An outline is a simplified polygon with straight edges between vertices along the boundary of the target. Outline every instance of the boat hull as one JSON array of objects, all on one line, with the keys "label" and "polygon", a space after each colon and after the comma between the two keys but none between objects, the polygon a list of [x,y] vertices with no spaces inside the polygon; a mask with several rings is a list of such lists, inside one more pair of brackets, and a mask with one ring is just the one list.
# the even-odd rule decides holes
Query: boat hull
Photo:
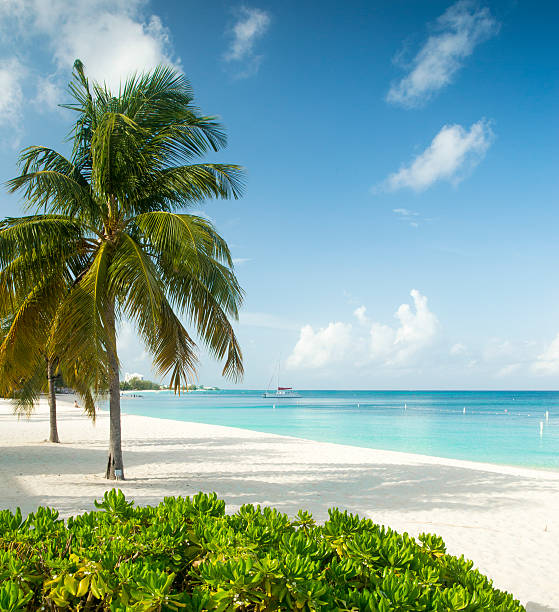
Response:
[{"label": "boat hull", "polygon": [[271,392],[272,393],[265,392],[262,397],[266,398],[277,399],[285,399],[300,398],[301,396],[300,394],[296,393],[289,393]]}]

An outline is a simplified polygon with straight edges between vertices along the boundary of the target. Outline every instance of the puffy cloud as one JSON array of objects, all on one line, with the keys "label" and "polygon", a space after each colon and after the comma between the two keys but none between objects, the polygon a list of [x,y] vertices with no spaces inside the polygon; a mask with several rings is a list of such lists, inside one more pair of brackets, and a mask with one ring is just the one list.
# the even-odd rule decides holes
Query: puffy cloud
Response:
[{"label": "puffy cloud", "polygon": [[408,304],[401,304],[394,316],[401,324],[396,328],[374,324],[371,329],[371,356],[383,355],[387,364],[406,364],[418,352],[432,343],[437,333],[439,324],[436,315],[429,310],[427,297],[415,289],[410,292],[413,302],[413,308]]},{"label": "puffy cloud", "polygon": [[421,105],[438,91],[451,82],[452,78],[461,67],[465,58],[471,55],[477,45],[495,35],[499,29],[499,25],[486,8],[477,9],[471,2],[461,1],[448,8],[446,12],[437,19],[435,30],[412,61],[409,73],[397,83],[392,84],[387,95],[387,101],[409,107]]},{"label": "puffy cloud", "polygon": [[14,146],[18,146],[22,125],[22,111],[24,99],[22,88],[22,83],[26,73],[25,69],[18,60],[14,58],[4,60],[0,60],[0,127],[10,127],[13,133],[13,138],[10,144]]},{"label": "puffy cloud", "polygon": [[352,325],[339,322],[332,322],[325,328],[318,329],[315,333],[311,325],[306,325],[301,329],[299,339],[287,361],[287,368],[305,367],[310,368],[318,368],[343,359],[351,344]]},{"label": "puffy cloud", "polygon": [[227,51],[224,55],[225,62],[244,62],[246,68],[241,72],[236,75],[241,78],[251,76],[257,72],[263,56],[254,55],[254,46],[256,41],[263,36],[268,29],[271,21],[271,16],[266,11],[256,8],[241,7],[239,18],[232,29],[233,39]]},{"label": "puffy cloud", "polygon": [[535,373],[544,375],[557,374],[559,373],[559,333],[551,343],[536,359],[532,365],[532,369]]},{"label": "puffy cloud", "polygon": [[66,23],[63,28],[67,33],[55,47],[55,57],[61,66],[70,66],[78,56],[84,62],[88,75],[98,81],[105,82],[112,91],[117,91],[121,81],[135,71],[147,71],[160,64],[168,64],[173,63],[166,52],[169,42],[168,35],[158,16],[152,15],[147,22],[141,23],[126,13],[116,14],[107,12],[98,16],[95,20],[87,24]]},{"label": "puffy cloud", "polygon": [[[404,166],[399,170],[388,177],[381,186],[383,190],[394,191],[407,187],[419,192],[425,190],[436,182],[442,180],[446,180],[455,184],[461,180],[467,171],[472,169],[483,158],[493,139],[493,135],[489,122],[482,119],[471,126],[468,131],[459,125],[445,125],[434,138],[428,148],[417,156],[408,166]],[[405,209],[395,209],[402,215]]]},{"label": "puffy cloud", "polygon": [[396,338],[396,343],[404,343],[409,342],[416,343],[432,336],[435,330],[437,324],[437,320],[434,314],[430,312],[427,305],[428,299],[417,290],[413,289],[410,293],[414,303],[415,309],[414,313],[409,304],[402,304],[398,309],[395,316],[399,320],[401,324],[397,331]]},{"label": "puffy cloud", "polygon": [[287,367],[292,368],[298,367],[317,368],[345,360],[351,360],[352,365],[363,365],[373,362],[386,366],[409,366],[416,355],[433,342],[438,332],[439,324],[436,315],[429,310],[427,298],[415,289],[410,292],[414,305],[402,304],[394,315],[400,324],[394,327],[369,320],[364,306],[357,308],[353,313],[360,324],[356,329],[350,323],[332,322],[326,327],[314,331],[313,326],[307,325],[301,329],[299,339],[287,361]]},{"label": "puffy cloud", "polygon": [[410,292],[411,302],[400,304],[394,315],[395,323],[373,320],[363,304],[353,310],[354,322],[333,321],[321,328],[315,329],[310,324],[300,328],[300,335],[286,364],[288,369],[307,370],[308,376],[314,370],[318,376],[336,377],[345,374],[367,380],[372,376],[378,381],[399,380],[401,375],[410,376],[426,372],[432,378],[435,371],[443,378],[452,376],[456,386],[476,375],[488,385],[506,383],[525,385],[533,384],[536,375],[556,377],[559,373],[559,333],[545,348],[532,340],[506,339],[494,337],[478,345],[474,337],[467,345],[461,341],[448,342],[435,313],[430,309],[427,297],[415,289]]},{"label": "puffy cloud", "polygon": [[394,353],[395,338],[396,334],[395,330],[389,326],[375,322],[371,324],[370,332],[368,358],[374,360],[384,360],[387,364],[392,363],[391,355]]},{"label": "puffy cloud", "polygon": [[[121,81],[135,71],[148,71],[160,63],[169,64],[173,63],[169,34],[158,16],[144,14],[145,3],[141,0],[90,0],[86,2],[68,2],[64,0],[20,0],[19,2],[9,1],[3,3],[0,12],[4,25],[10,22],[20,35],[27,38],[39,36],[45,37],[57,68],[64,71],[64,80],[67,81],[67,73],[76,58],[82,59],[89,77],[106,83],[113,90],[117,90]],[[46,91],[44,82],[39,82],[39,95],[49,100],[53,96],[52,85]]]},{"label": "puffy cloud", "polygon": [[365,324],[368,322],[368,318],[366,315],[366,307],[362,305],[354,310],[354,315],[358,320],[360,323]]}]

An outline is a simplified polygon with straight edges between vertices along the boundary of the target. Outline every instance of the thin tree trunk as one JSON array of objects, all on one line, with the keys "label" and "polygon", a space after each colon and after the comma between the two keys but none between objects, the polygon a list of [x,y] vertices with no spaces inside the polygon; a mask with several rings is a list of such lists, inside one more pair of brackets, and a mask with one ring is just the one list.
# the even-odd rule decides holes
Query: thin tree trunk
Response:
[{"label": "thin tree trunk", "polygon": [[110,423],[110,435],[108,459],[106,473],[106,478],[113,480],[124,480],[124,475],[121,442],[121,422],[120,399],[119,373],[118,360],[116,350],[116,339],[114,305],[114,301],[110,300],[105,313],[105,321],[107,326],[108,336],[107,351],[109,367]]},{"label": "thin tree trunk", "polygon": [[53,360],[47,358],[47,368],[48,390],[48,400],[50,416],[50,432],[49,441],[53,443],[58,443],[60,442],[57,429],[56,400],[54,378],[55,380],[54,371],[54,367]]}]

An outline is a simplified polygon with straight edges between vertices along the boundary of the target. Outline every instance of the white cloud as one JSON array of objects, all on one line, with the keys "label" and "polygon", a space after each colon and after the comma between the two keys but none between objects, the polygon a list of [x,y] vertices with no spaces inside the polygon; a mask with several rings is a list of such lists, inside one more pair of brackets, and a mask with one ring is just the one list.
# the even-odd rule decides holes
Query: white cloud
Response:
[{"label": "white cloud", "polygon": [[399,323],[396,327],[370,321],[366,314],[366,308],[362,305],[353,312],[360,325],[354,328],[350,323],[330,322],[327,327],[319,329],[315,332],[312,326],[306,325],[301,329],[299,339],[287,361],[288,368],[317,368],[346,360],[353,366],[362,366],[373,362],[388,367],[399,367],[412,365],[415,357],[424,349],[431,345],[436,338],[439,327],[438,319],[428,308],[427,298],[415,289],[410,292],[413,302],[413,307],[409,304],[403,304],[397,309],[395,316]]},{"label": "white cloud", "polygon": [[404,217],[410,217],[417,216],[420,214],[419,213],[403,208],[395,208],[397,209],[393,209],[393,212],[398,215]]},{"label": "white cloud", "polygon": [[407,223],[412,227],[419,227],[419,222],[420,214],[417,212],[409,210],[405,208],[397,208],[392,211],[399,219]]},{"label": "white cloud", "polygon": [[410,293],[414,303],[415,313],[412,309],[409,304],[402,304],[398,309],[395,316],[400,321],[400,325],[395,334],[394,349],[394,354],[390,359],[395,363],[404,363],[413,355],[420,350],[431,343],[436,334],[438,326],[438,318],[429,310],[427,297],[422,295],[420,292],[414,289]]},{"label": "white cloud", "polygon": [[233,258],[233,260],[232,260],[234,265],[241,265],[252,260],[251,258]]},{"label": "white cloud", "polygon": [[[479,352],[480,359],[485,369],[489,369],[495,372],[498,378],[510,376],[514,374],[523,375],[530,373],[545,373],[548,369],[550,374],[554,369],[549,367],[549,355],[541,354],[538,358],[538,354],[541,350],[536,342],[529,340],[506,340],[499,338],[490,338]],[[557,341],[557,370],[559,373],[559,341]]]},{"label": "white cloud", "polygon": [[147,71],[160,64],[173,64],[167,52],[169,41],[168,35],[159,18],[153,14],[147,22],[141,22],[129,14],[107,12],[96,16],[92,15],[90,22],[67,22],[62,25],[63,36],[54,44],[55,58],[60,66],[70,67],[76,58],[81,58],[89,76],[98,81],[105,82],[112,91],[117,91],[121,81],[135,71]]},{"label": "white cloud", "polygon": [[38,77],[37,82],[37,94],[34,100],[34,102],[40,112],[58,110],[62,110],[59,106],[66,95],[61,87],[49,77]]},{"label": "white cloud", "polygon": [[[435,137],[427,149],[420,154],[408,165],[389,175],[380,188],[387,191],[395,191],[406,187],[418,192],[426,189],[438,181],[443,180],[456,184],[483,158],[493,139],[493,134],[489,122],[483,119],[473,124],[468,131],[459,125],[445,125]],[[402,211],[407,209],[395,209]]]},{"label": "white cloud", "polygon": [[559,333],[551,343],[536,359],[532,365],[532,369],[535,373],[544,375],[557,374],[559,373]]},{"label": "white cloud", "polygon": [[354,310],[354,315],[358,320],[361,324],[367,324],[369,320],[367,316],[366,315],[366,307],[362,305]]},{"label": "white cloud", "polygon": [[386,98],[388,102],[399,104],[408,107],[418,106],[425,102],[439,90],[450,83],[456,72],[461,68],[464,59],[470,55],[478,44],[497,34],[499,25],[486,8],[477,9],[471,1],[461,1],[448,8],[446,12],[437,19],[435,30],[412,61],[409,73],[397,83],[392,84]]},{"label": "white cloud", "polygon": [[370,328],[369,349],[367,358],[378,361],[379,360],[384,360],[387,364],[392,363],[392,356],[394,353],[395,338],[396,334],[395,330],[389,326],[374,322]]},{"label": "white cloud", "polygon": [[254,45],[257,40],[263,36],[268,29],[271,21],[270,15],[265,11],[257,8],[241,7],[239,18],[232,29],[233,40],[224,56],[225,61],[230,62],[243,62],[245,66],[244,70],[236,75],[239,77],[247,77],[253,75],[258,71],[262,58],[260,55],[255,55],[254,50]]},{"label": "white cloud", "polygon": [[23,108],[24,98],[22,88],[22,83],[26,74],[25,68],[21,64],[15,57],[10,59],[0,60],[0,127],[7,127],[11,128],[13,138],[10,144],[17,147],[19,143],[19,138],[21,134],[23,114]]},{"label": "white cloud", "polygon": [[325,328],[318,329],[316,333],[310,325],[305,325],[301,330],[299,339],[287,361],[287,368],[305,367],[310,368],[318,368],[330,363],[342,360],[351,344],[352,325],[339,322],[332,322]]},{"label": "white cloud", "polygon": [[[18,2],[4,2],[0,10],[4,23],[8,17],[20,36],[27,38],[46,37],[47,44],[57,67],[63,74],[62,81],[68,82],[68,73],[76,58],[82,59],[89,77],[106,83],[113,91],[118,89],[120,81],[136,71],[140,72],[149,70],[161,63],[173,64],[172,51],[168,32],[157,15],[144,14],[145,1],[141,0],[91,0],[87,2],[68,2],[64,0],[22,0]],[[52,97],[52,91],[44,92],[44,83],[39,82],[39,96]]]},{"label": "white cloud", "polygon": [[455,343],[450,349],[450,354],[454,356],[464,355],[467,351],[467,347],[463,344],[461,343]]}]

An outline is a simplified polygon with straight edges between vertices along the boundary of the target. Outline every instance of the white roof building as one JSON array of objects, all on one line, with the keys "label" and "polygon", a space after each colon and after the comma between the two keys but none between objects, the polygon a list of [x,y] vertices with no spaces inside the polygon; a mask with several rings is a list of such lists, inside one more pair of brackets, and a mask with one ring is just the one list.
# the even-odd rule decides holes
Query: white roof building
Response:
[{"label": "white roof building", "polygon": [[138,373],[128,373],[128,371],[125,375],[124,380],[125,382],[129,382],[130,380],[135,379],[143,380],[144,376],[142,374]]}]

